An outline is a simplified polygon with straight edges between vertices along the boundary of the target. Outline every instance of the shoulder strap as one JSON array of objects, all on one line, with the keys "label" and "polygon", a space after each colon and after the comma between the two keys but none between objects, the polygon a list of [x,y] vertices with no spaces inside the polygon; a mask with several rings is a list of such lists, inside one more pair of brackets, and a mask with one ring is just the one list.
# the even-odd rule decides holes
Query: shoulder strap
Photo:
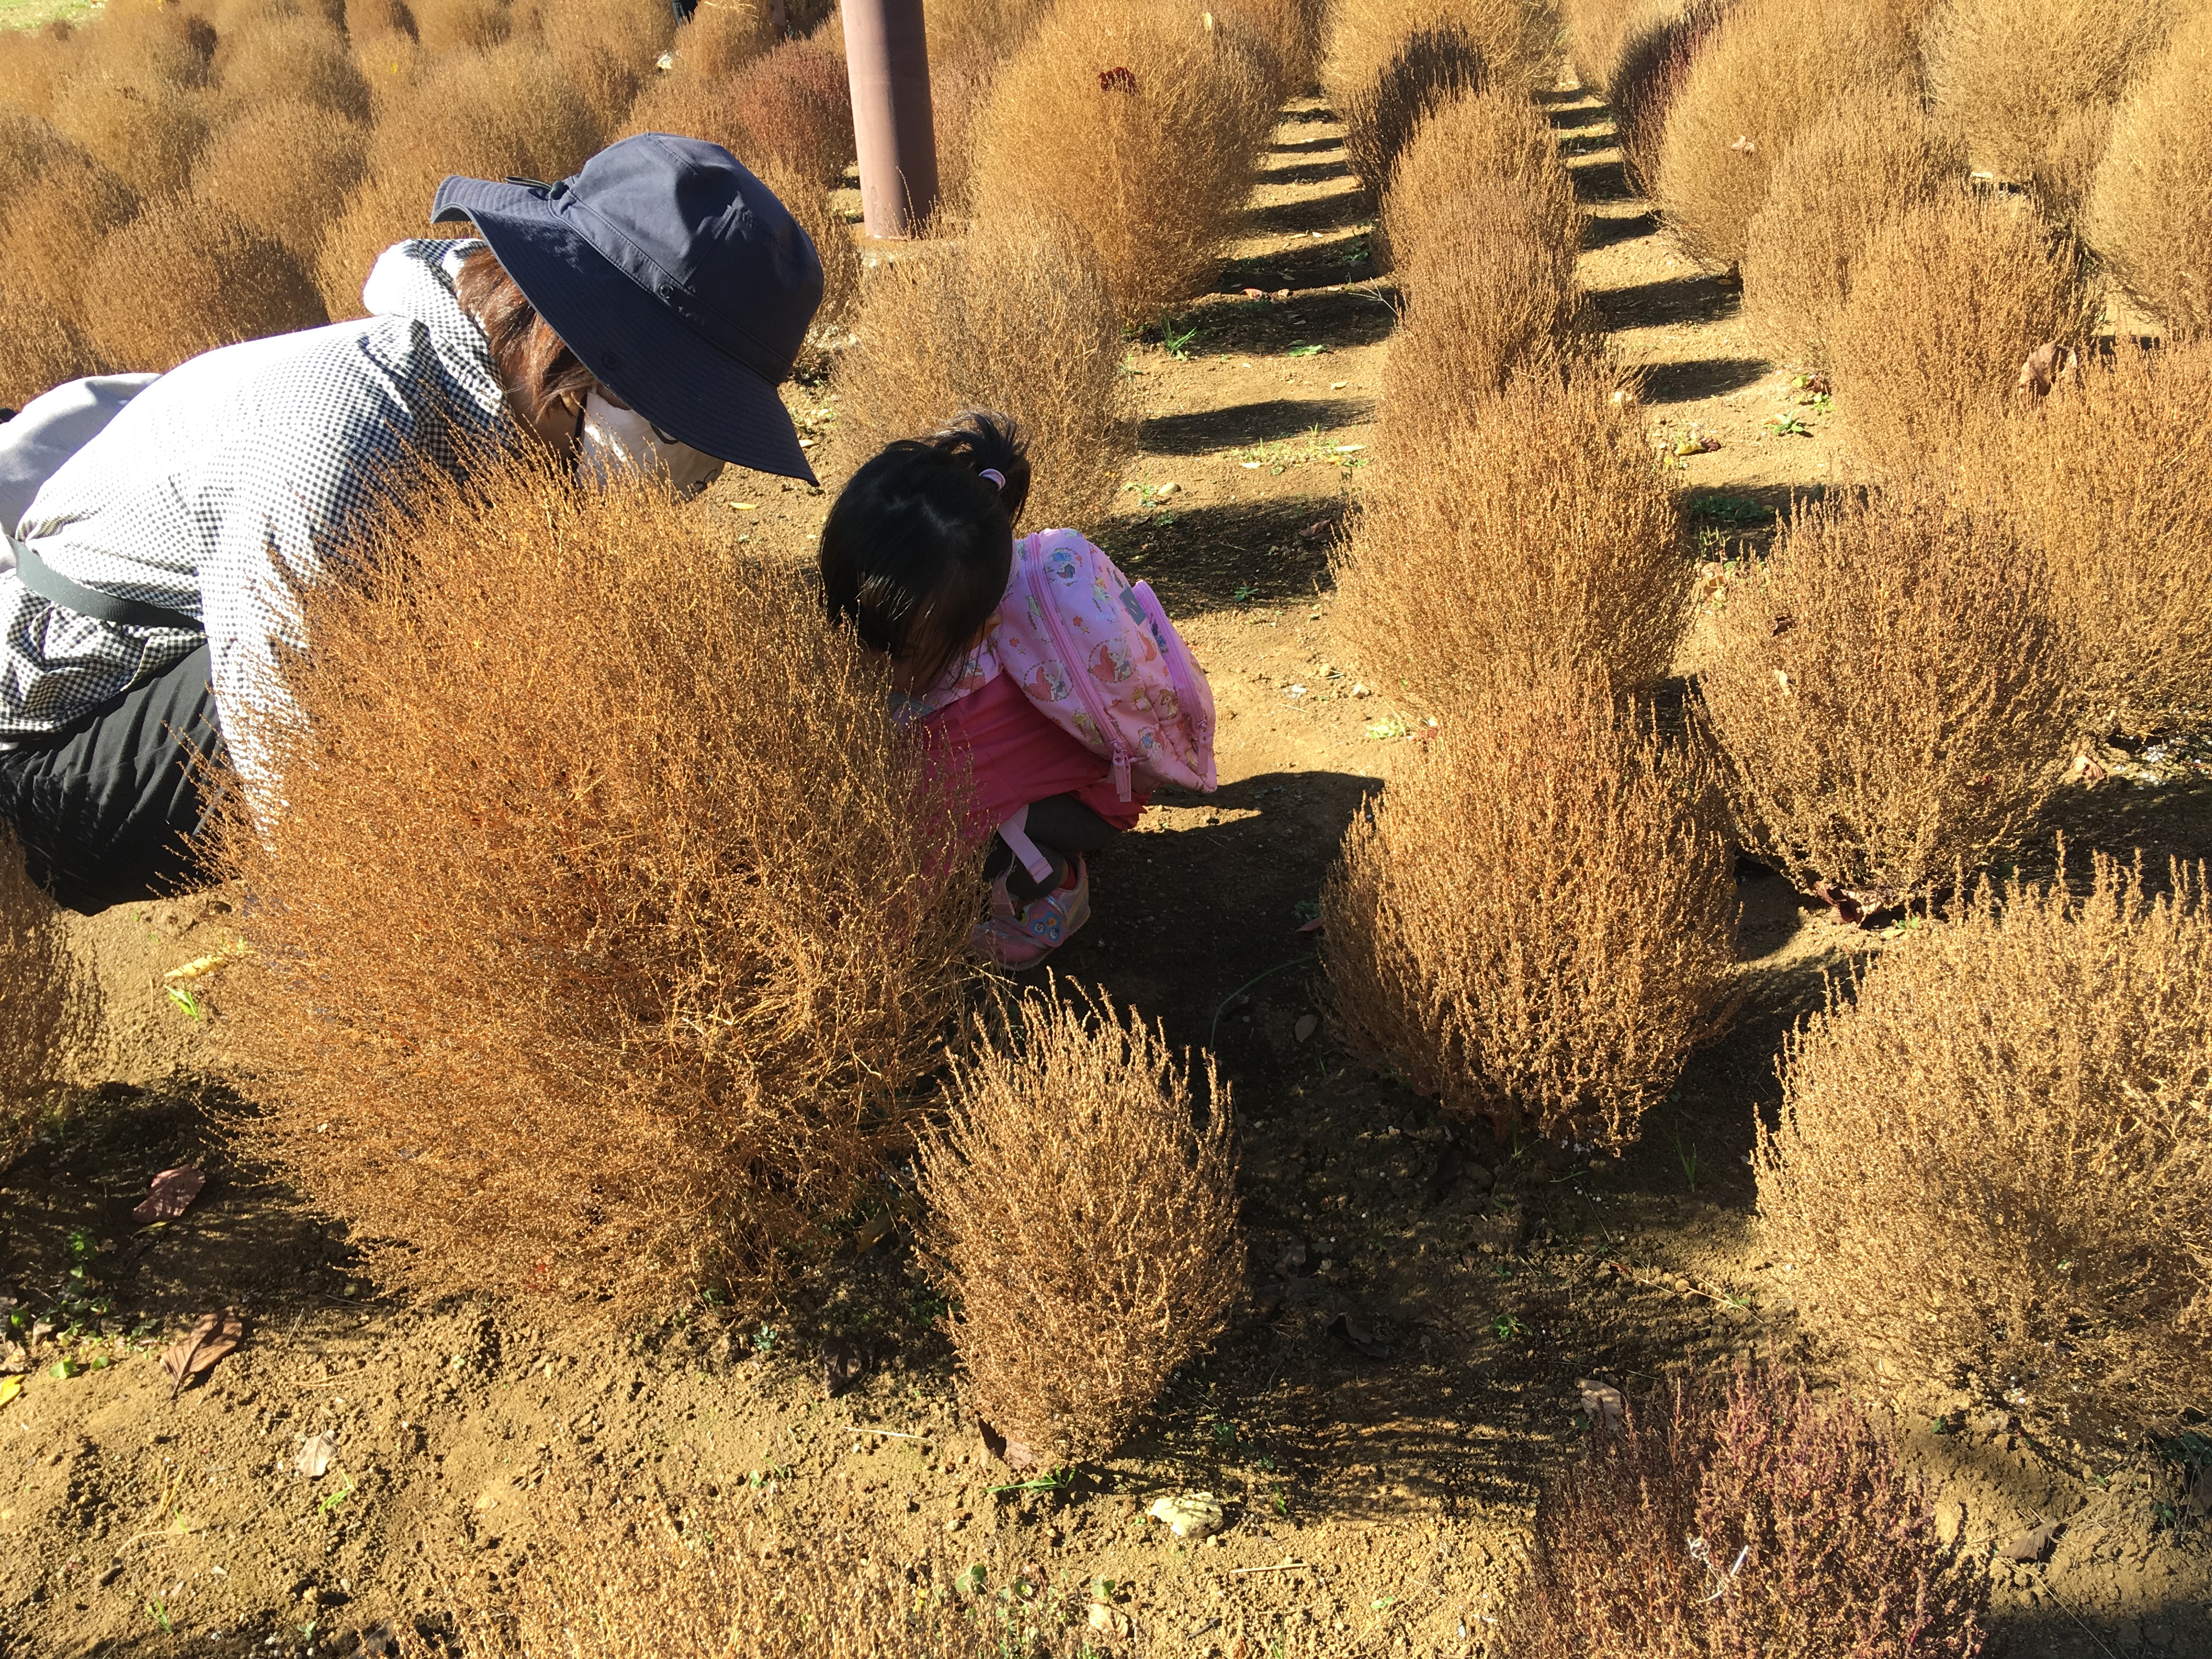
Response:
[{"label": "shoulder strap", "polygon": [[82,586],[51,568],[27,543],[10,538],[9,542],[15,556],[17,577],[26,590],[74,613],[116,625],[149,629],[163,629],[199,633],[205,631],[200,620],[157,605],[123,598]]}]

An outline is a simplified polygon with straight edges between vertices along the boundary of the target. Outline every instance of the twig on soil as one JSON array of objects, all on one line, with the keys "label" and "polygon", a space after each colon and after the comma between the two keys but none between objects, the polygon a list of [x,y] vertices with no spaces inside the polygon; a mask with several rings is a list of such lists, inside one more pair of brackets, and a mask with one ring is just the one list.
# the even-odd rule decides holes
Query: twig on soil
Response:
[{"label": "twig on soil", "polygon": [[1211,1050],[1214,1046],[1220,1018],[1230,1005],[1255,985],[1276,974],[1292,968],[1312,963],[1316,958],[1308,955],[1279,963],[1257,975],[1231,993],[1216,1009],[1209,1030],[1207,1047]]},{"label": "twig on soil", "polygon": [[915,1440],[923,1440],[928,1437],[925,1435],[916,1434],[884,1429],[860,1427],[856,1429],[855,1432]]},{"label": "twig on soil", "polygon": [[1231,1576],[1235,1576],[1281,1571],[1311,1570],[1310,1565],[1300,1560],[1287,1559],[1283,1562],[1268,1565],[1237,1568],[1231,1570]]},{"label": "twig on soil", "polygon": [[[1644,1288],[1660,1289],[1680,1294],[1673,1283],[1664,1279],[1639,1279],[1626,1263],[1610,1259],[1601,1259],[1601,1266],[1610,1267],[1633,1283]],[[1747,1308],[1749,1304],[1744,1298],[1735,1297],[1729,1293],[1710,1291],[1684,1279],[1690,1286],[1686,1293],[1705,1297],[1718,1305]]]}]

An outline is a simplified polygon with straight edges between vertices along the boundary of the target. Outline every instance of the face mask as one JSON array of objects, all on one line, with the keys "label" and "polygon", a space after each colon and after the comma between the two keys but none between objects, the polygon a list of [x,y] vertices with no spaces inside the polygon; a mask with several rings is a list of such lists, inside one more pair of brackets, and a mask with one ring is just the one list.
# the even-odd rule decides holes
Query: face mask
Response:
[{"label": "face mask", "polygon": [[577,470],[580,481],[605,487],[619,472],[628,471],[666,479],[679,498],[688,499],[711,483],[723,468],[722,461],[689,446],[663,438],[641,413],[610,404],[595,391],[587,395],[578,442]]}]

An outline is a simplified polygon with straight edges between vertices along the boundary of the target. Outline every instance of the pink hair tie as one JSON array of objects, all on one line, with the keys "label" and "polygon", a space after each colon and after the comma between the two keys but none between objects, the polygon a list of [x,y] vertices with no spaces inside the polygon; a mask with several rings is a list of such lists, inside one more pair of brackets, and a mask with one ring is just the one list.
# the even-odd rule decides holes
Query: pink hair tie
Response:
[{"label": "pink hair tie", "polygon": [[1007,482],[1003,473],[994,469],[987,468],[980,471],[978,476],[982,479],[989,481],[994,487],[1002,492]]}]

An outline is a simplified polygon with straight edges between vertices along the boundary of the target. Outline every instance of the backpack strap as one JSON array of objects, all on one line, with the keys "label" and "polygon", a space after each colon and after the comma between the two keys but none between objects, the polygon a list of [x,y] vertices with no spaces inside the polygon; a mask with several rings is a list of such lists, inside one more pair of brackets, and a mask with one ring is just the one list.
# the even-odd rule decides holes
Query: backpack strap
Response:
[{"label": "backpack strap", "polygon": [[1025,804],[998,826],[999,836],[1034,879],[1042,882],[1053,875],[1055,866],[1042,852],[1027,832],[1026,826],[1030,806]]},{"label": "backpack strap", "polygon": [[155,604],[123,598],[82,586],[52,569],[28,544],[9,537],[9,541],[16,559],[15,574],[24,589],[74,613],[115,625],[146,629],[173,629],[198,634],[205,632],[201,620]]}]

